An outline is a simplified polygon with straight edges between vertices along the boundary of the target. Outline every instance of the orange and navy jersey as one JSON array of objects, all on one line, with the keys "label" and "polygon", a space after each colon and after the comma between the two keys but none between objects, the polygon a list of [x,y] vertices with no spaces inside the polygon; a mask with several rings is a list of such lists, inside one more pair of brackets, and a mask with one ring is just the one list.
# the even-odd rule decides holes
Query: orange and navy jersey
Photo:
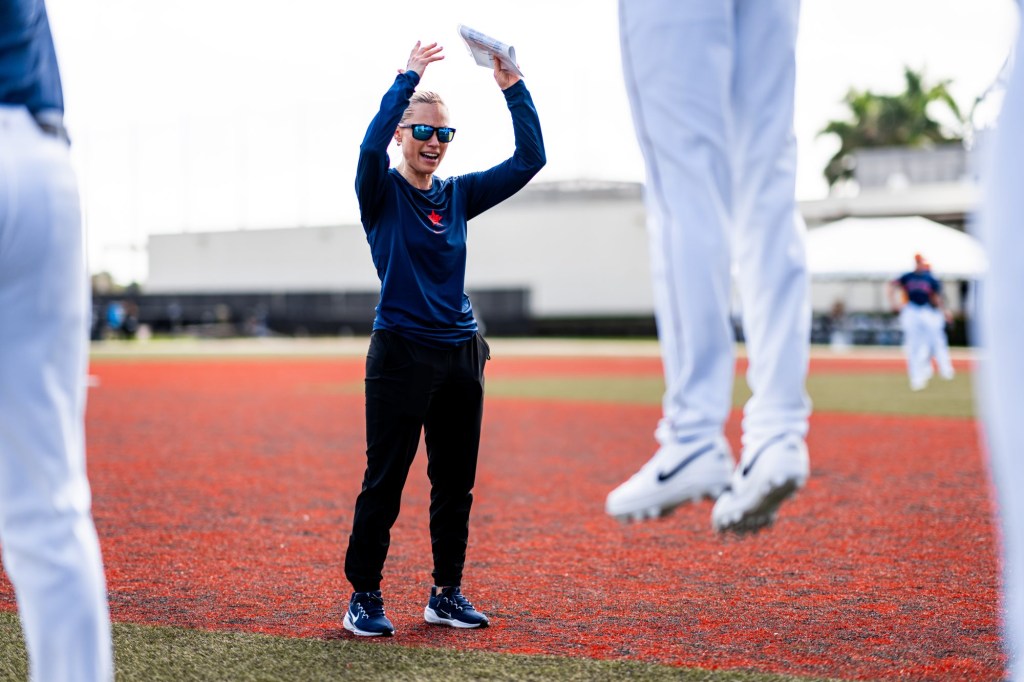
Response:
[{"label": "orange and navy jersey", "polygon": [[941,294],[941,283],[929,272],[914,271],[903,274],[897,281],[910,303],[917,305],[931,305],[933,301],[933,296]]}]

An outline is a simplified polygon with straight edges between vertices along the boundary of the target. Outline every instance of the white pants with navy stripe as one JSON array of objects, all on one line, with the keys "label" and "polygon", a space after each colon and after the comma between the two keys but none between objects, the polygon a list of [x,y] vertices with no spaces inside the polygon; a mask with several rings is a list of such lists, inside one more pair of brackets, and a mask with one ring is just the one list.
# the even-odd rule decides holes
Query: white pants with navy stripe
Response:
[{"label": "white pants with navy stripe", "polygon": [[100,550],[91,512],[91,496],[86,474],[84,443],[84,416],[89,310],[81,218],[76,181],[71,168],[67,144],[42,133],[23,107],[0,106],[0,539],[4,564],[15,590],[29,656],[31,678],[38,681],[108,680],[113,678],[110,627]]},{"label": "white pants with navy stripe", "polygon": [[810,404],[804,388],[808,364],[810,315],[803,226],[795,200],[796,145],[793,126],[798,0],[621,0],[619,5],[623,67],[635,124],[647,171],[645,191],[656,314],[665,372],[664,415],[656,433],[660,442],[721,433],[730,410],[734,369],[734,336],[730,316],[732,264],[742,308],[742,321],[750,363],[747,378],[753,394],[744,409],[743,442],[746,451],[784,431],[806,435]]},{"label": "white pants with navy stripe", "polygon": [[993,156],[983,176],[985,201],[976,228],[985,245],[990,268],[981,289],[981,309],[980,340],[983,347],[978,395],[984,422],[992,477],[996,485],[1002,526],[1007,643],[1011,659],[1011,680],[1024,680],[1024,350],[1024,270],[1021,266],[1021,256],[1024,252],[1024,193],[1020,190],[1024,177],[1024,70],[1022,46],[1019,40],[1016,49],[1017,63],[1007,87],[995,139],[989,144]]}]

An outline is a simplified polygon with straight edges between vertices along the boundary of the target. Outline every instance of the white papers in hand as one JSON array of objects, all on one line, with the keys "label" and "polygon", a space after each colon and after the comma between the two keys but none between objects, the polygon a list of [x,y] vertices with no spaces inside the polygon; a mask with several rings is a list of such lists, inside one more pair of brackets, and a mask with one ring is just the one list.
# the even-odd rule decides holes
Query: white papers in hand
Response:
[{"label": "white papers in hand", "polygon": [[464,25],[459,24],[459,34],[465,42],[472,56],[477,64],[489,68],[493,68],[493,59],[498,58],[504,68],[522,78],[523,76],[516,63],[515,49],[512,47]]}]

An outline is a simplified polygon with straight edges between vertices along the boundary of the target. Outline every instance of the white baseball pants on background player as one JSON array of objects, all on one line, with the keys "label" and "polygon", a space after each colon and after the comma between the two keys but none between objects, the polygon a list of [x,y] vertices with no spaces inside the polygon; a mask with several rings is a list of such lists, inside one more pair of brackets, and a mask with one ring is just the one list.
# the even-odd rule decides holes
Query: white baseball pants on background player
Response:
[{"label": "white baseball pants on background player", "polygon": [[[991,143],[992,159],[983,178],[985,199],[977,227],[989,259],[989,270],[981,289],[980,339],[983,348],[978,396],[984,423],[992,476],[997,489],[1002,531],[1006,619],[1005,630],[1012,680],[1024,680],[1024,493],[1024,353],[1020,347],[1024,335],[1024,271],[1020,262],[1024,247],[1024,194],[1021,190],[1024,174],[1024,67],[1018,60],[1008,84],[995,138]],[[1015,54],[1021,59],[1019,38]]]},{"label": "white baseball pants on background player", "polygon": [[799,0],[659,0],[621,3],[624,69],[639,139],[647,166],[646,198],[656,314],[665,373],[664,415],[656,432],[660,443],[720,435],[730,412],[734,370],[734,337],[730,314],[731,289],[730,266],[734,261],[749,363],[747,378],[753,394],[744,409],[743,446],[747,451],[785,432],[805,437],[810,404],[804,389],[808,363],[810,315],[803,226],[795,200],[796,144],[792,124]]},{"label": "white baseball pants on background player", "polygon": [[930,305],[920,305],[908,302],[902,308],[899,315],[900,325],[903,332],[903,348],[907,363],[909,384],[913,390],[924,389],[934,372],[932,362],[934,358],[943,377],[952,379],[953,371],[945,333],[945,320],[941,311]]},{"label": "white baseball pants on background player", "polygon": [[31,678],[42,681],[113,679],[111,640],[105,583],[98,540],[91,514],[91,495],[85,469],[84,417],[89,311],[82,228],[77,188],[66,143],[43,133],[24,107],[0,106],[0,543],[5,567],[14,586],[29,655]]},{"label": "white baseball pants on background player", "polygon": [[928,339],[929,351],[929,362],[933,359],[941,377],[945,379],[952,379],[955,374],[950,354],[946,329],[947,322],[943,311],[933,307],[929,314],[928,327],[929,335]]}]

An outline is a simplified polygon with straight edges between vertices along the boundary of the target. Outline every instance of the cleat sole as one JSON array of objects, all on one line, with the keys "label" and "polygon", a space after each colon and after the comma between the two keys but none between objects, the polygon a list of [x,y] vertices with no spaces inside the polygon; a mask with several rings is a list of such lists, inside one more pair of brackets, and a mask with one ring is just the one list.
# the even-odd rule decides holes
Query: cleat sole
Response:
[{"label": "cleat sole", "polygon": [[606,510],[609,515],[623,523],[638,522],[656,519],[669,515],[678,508],[687,504],[699,502],[705,500],[716,501],[729,487],[726,483],[709,489],[701,493],[696,494],[664,504],[644,507],[626,511],[612,512]]},{"label": "cleat sole", "polygon": [[760,504],[744,512],[738,513],[716,523],[714,528],[719,532],[754,533],[771,525],[775,522],[778,509],[784,501],[790,497],[805,484],[806,478],[782,479],[772,482],[768,489],[763,491],[764,495]]}]

